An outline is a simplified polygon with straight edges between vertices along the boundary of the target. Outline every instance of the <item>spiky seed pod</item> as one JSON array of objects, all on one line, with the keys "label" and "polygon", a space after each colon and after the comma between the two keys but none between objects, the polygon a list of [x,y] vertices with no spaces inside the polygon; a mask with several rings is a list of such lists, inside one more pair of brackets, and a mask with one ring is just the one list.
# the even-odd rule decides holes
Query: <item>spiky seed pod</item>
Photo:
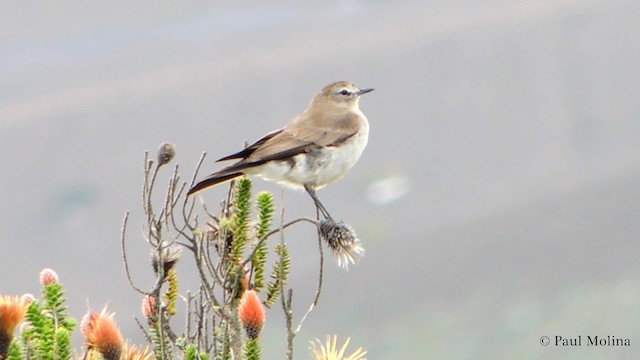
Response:
[{"label": "spiky seed pod", "polygon": [[174,144],[167,142],[163,142],[159,147],[157,152],[157,156],[158,166],[162,166],[170,162],[174,157],[176,153],[176,147]]},{"label": "spiky seed pod", "polygon": [[238,309],[238,316],[245,329],[248,339],[256,339],[259,335],[265,320],[265,309],[255,290],[248,290],[243,293]]},{"label": "spiky seed pod", "polygon": [[361,244],[354,230],[348,225],[342,222],[338,223],[329,219],[320,221],[320,229],[321,237],[327,244],[329,248],[337,258],[338,264],[341,267],[348,270],[349,263],[355,264],[364,253],[364,249]]}]

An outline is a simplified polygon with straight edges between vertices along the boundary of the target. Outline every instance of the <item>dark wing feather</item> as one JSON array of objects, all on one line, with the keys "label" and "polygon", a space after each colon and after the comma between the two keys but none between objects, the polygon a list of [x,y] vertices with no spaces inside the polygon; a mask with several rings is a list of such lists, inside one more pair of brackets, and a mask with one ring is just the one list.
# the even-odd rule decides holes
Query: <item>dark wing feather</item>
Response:
[{"label": "dark wing feather", "polygon": [[242,161],[250,163],[284,159],[307,151],[312,148],[331,146],[335,146],[344,142],[356,134],[358,129],[351,129],[338,131],[330,127],[315,127],[307,124],[303,127],[287,128],[280,132],[251,152],[251,154]]},{"label": "dark wing feather", "polygon": [[[335,146],[345,142],[356,134],[360,128],[359,118],[355,115],[340,114],[339,120],[333,119],[321,125],[312,126],[309,122],[296,119],[285,128],[274,131],[266,135],[250,146],[239,152],[229,155],[218,160],[223,161],[235,159],[241,160],[224,168],[210,175],[191,188],[187,193],[190,194],[242,175],[246,169],[261,165],[270,161],[285,160],[297,155],[328,146]],[[340,122],[340,130],[336,130],[335,126],[336,122]]]},{"label": "dark wing feather", "polygon": [[258,166],[270,161],[286,160],[294,156],[327,146],[334,146],[342,143],[356,134],[355,133],[345,134],[338,134],[334,131],[330,131],[317,133],[317,140],[312,142],[304,140],[298,139],[289,132],[284,131],[280,131],[271,138],[261,141],[267,137],[260,140],[262,144],[251,151],[249,156],[220,170],[212,175],[220,176],[240,172],[248,168]]},{"label": "dark wing feather", "polygon": [[230,160],[235,159],[242,159],[246,158],[252,154],[257,149],[269,140],[283,131],[283,129],[280,129],[273,131],[264,136],[253,144],[242,150],[238,152],[224,157],[217,160],[217,162]]},{"label": "dark wing feather", "polygon": [[234,173],[225,173],[217,172],[208,176],[204,179],[199,182],[190,189],[187,193],[187,196],[204,189],[218,184],[232,179],[239,176],[244,175],[240,172]]}]

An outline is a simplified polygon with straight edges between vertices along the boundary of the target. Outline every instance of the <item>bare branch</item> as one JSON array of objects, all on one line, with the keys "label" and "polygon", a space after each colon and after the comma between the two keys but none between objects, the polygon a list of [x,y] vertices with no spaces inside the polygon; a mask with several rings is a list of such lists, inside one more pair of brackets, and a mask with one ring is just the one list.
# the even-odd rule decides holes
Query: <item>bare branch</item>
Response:
[{"label": "bare branch", "polygon": [[276,234],[281,233],[283,234],[283,230],[297,223],[302,222],[308,222],[313,224],[317,226],[320,225],[318,221],[314,219],[305,217],[301,217],[291,221],[285,224],[283,224],[277,229],[272,230],[266,234],[261,238],[260,238],[247,258],[243,261],[242,265],[243,267],[249,263],[257,251],[259,246],[270,237]]},{"label": "bare branch", "polygon": [[[324,260],[322,242],[320,227],[317,228],[319,255],[320,253],[319,262],[319,268],[318,281],[315,296],[313,301],[307,311],[302,318],[300,322],[295,331],[296,335],[301,329],[302,325],[308,316],[319,302],[322,287],[323,279],[323,268]],[[320,211],[318,208],[316,214],[318,222],[320,217]]]},{"label": "bare branch", "polygon": [[147,295],[147,293],[139,288],[133,283],[129,269],[128,261],[127,259],[125,246],[126,230],[129,215],[129,211],[127,211],[124,216],[122,225],[121,230],[121,249],[123,260],[126,275],[129,283],[132,288],[136,291],[143,295]]}]

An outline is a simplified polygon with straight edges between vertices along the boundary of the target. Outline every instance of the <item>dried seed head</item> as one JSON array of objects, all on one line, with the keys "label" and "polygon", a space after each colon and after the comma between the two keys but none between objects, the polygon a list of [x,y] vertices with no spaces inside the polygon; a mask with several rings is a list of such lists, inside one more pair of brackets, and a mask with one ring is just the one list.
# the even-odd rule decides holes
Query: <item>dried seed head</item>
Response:
[{"label": "dried seed head", "polygon": [[356,233],[350,226],[342,222],[338,223],[329,219],[325,219],[320,222],[320,227],[321,237],[327,244],[336,257],[339,265],[341,267],[348,270],[348,264],[355,264],[364,253],[364,249],[361,245]]},{"label": "dried seed head", "polygon": [[176,147],[173,143],[165,142],[160,145],[158,149],[157,156],[158,166],[164,165],[170,162],[174,157],[176,153]]},{"label": "dried seed head", "polygon": [[182,248],[177,245],[173,244],[174,245],[167,245],[162,247],[159,251],[154,248],[152,254],[151,259],[153,269],[157,276],[159,270],[159,265],[162,264],[164,277],[166,277],[168,271],[172,269],[178,261],[182,252]]}]

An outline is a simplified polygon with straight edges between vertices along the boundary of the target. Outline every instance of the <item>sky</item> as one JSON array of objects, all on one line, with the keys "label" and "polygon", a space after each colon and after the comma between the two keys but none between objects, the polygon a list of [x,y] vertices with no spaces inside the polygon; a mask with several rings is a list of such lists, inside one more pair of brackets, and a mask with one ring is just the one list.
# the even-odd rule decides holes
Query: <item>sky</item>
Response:
[{"label": "sky", "polygon": [[[327,83],[345,79],[377,90],[361,99],[361,108],[371,123],[370,141],[360,161],[345,178],[318,192],[330,212],[356,229],[367,254],[346,273],[327,257],[322,296],[296,340],[296,354],[304,359],[308,341],[334,333],[369,351],[369,358],[631,359],[638,356],[640,295],[638,259],[640,228],[640,108],[635,91],[640,80],[639,3],[629,0],[453,1],[393,2],[355,0],[305,4],[282,1],[237,3],[181,2],[92,3],[7,1],[0,6],[0,128],[3,171],[0,189],[0,294],[39,293],[38,274],[45,267],[55,268],[66,288],[71,314],[80,319],[88,307],[99,310],[108,303],[126,337],[143,341],[133,316],[139,317],[140,298],[127,283],[120,253],[120,230],[124,211],[132,211],[126,242],[135,282],[142,287],[152,285],[147,246],[141,235],[142,209],[140,202],[144,151],[152,153],[165,140],[177,145],[176,163],[183,179],[190,179],[201,154],[207,152],[201,176],[220,167],[213,161],[282,126],[306,107],[312,96]],[[295,315],[300,318],[314,295],[318,258],[313,228],[300,225],[287,234],[293,257],[291,287],[295,289]],[[309,196],[256,179],[253,189],[272,191],[287,220],[315,213]],[[540,346],[541,336],[573,338],[582,335],[630,338],[632,347]],[[266,313],[265,352],[276,359],[284,350],[283,315],[276,310]],[[187,258],[178,265],[184,291],[196,285],[192,264]],[[215,208],[226,195],[225,187],[204,192],[199,200]],[[162,187],[169,181],[170,168],[159,173]]]}]

